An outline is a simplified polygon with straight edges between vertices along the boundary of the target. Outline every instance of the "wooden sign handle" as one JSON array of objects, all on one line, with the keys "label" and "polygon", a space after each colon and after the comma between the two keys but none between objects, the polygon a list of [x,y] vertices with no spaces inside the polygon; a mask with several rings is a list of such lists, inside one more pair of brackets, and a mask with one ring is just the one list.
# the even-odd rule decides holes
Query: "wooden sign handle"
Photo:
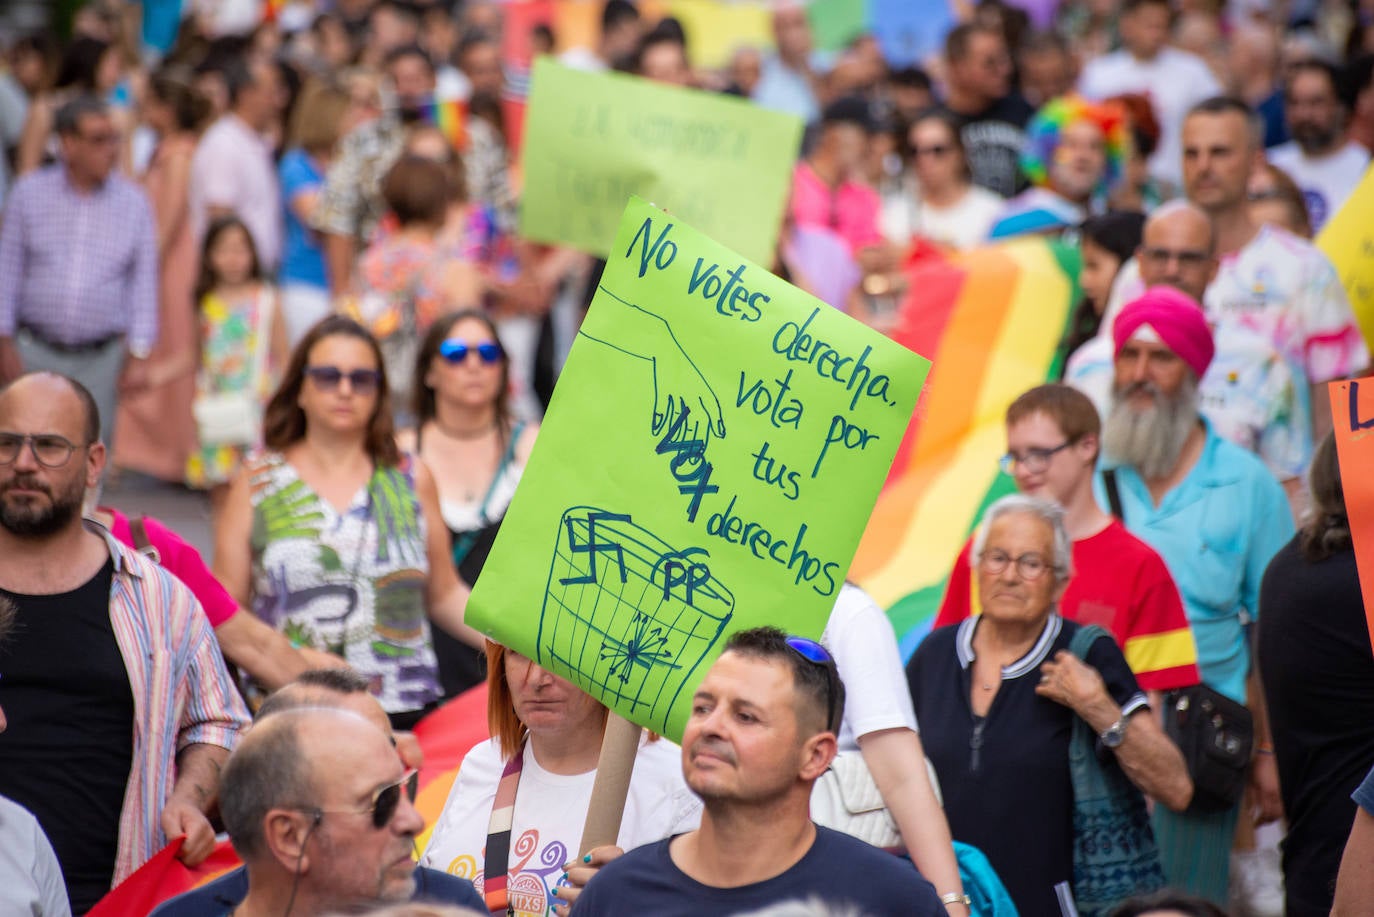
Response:
[{"label": "wooden sign handle", "polygon": [[584,856],[596,847],[616,844],[618,837],[629,786],[642,732],[641,727],[610,711],[607,718],[603,741],[578,855]]}]

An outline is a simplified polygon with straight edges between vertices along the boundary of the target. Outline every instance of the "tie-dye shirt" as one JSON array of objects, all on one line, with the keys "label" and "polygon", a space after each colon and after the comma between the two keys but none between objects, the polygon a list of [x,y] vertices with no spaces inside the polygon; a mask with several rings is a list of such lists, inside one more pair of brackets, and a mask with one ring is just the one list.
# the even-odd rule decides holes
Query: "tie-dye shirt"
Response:
[{"label": "tie-dye shirt", "polygon": [[1369,353],[1355,321],[1349,299],[1330,260],[1309,242],[1278,228],[1266,224],[1249,244],[1222,259],[1217,276],[1206,291],[1204,304],[1213,322],[1230,319],[1265,336],[1307,384],[1322,383],[1356,374],[1369,365]]}]

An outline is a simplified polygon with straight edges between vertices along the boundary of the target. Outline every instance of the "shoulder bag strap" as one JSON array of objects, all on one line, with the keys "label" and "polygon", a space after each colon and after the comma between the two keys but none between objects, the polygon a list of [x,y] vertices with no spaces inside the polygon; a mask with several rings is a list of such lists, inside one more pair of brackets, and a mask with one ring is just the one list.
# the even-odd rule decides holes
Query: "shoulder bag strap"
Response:
[{"label": "shoulder bag strap", "polygon": [[134,546],[137,552],[160,564],[160,552],[151,542],[147,534],[144,514],[138,514],[129,518],[130,531]]},{"label": "shoulder bag strap", "polygon": [[1111,514],[1124,523],[1124,512],[1120,494],[1120,489],[1115,468],[1103,471],[1103,479]]}]

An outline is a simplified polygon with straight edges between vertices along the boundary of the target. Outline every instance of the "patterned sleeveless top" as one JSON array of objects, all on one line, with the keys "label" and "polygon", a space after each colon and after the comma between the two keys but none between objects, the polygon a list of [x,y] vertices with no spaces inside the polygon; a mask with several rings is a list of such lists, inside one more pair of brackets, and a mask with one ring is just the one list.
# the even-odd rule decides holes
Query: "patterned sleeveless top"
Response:
[{"label": "patterned sleeveless top", "polygon": [[427,613],[428,564],[425,523],[414,485],[413,466],[408,456],[399,467],[377,467],[343,513],[317,495],[280,453],[263,453],[250,462],[252,521],[250,544],[252,557],[253,613],[296,643],[335,653],[372,682],[372,691],[389,714],[420,709],[441,696]]}]

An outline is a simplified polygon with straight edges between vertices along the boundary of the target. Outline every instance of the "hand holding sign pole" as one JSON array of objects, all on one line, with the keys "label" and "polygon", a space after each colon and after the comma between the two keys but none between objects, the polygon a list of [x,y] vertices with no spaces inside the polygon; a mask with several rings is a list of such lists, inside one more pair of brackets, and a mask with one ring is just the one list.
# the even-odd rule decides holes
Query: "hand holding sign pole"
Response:
[{"label": "hand holding sign pole", "polygon": [[598,290],[571,351],[526,470],[468,608],[471,625],[576,685],[636,725],[680,739],[694,689],[731,631],[767,624],[812,637],[820,636],[924,381],[928,362],[787,284],[687,225],[637,198],[626,208]]}]

